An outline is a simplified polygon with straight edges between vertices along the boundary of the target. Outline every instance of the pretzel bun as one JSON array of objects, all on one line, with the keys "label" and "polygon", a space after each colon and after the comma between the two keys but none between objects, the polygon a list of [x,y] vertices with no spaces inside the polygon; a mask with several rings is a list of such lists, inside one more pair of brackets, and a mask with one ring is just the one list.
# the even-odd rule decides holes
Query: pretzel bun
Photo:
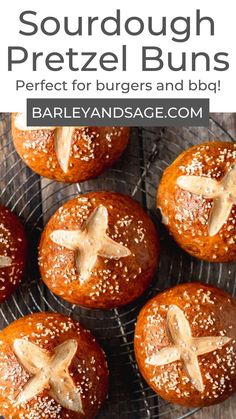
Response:
[{"label": "pretzel bun", "polygon": [[18,217],[5,207],[0,205],[0,302],[5,301],[15,290],[18,286],[24,274],[26,261],[26,239],[24,229]]},{"label": "pretzel bun", "polygon": [[27,166],[39,175],[62,182],[77,182],[96,177],[113,164],[120,156],[126,147],[128,142],[129,134],[129,128],[125,127],[27,127],[25,114],[19,113],[12,114],[12,130],[13,140],[16,150]]},{"label": "pretzel bun", "polygon": [[134,344],[136,358],[140,371],[150,387],[163,398],[168,401],[190,407],[199,406],[209,406],[223,401],[236,391],[236,301],[226,293],[219,289],[211,286],[198,283],[188,283],[171,288],[157,295],[146,304],[139,315],[135,332]]},{"label": "pretzel bun", "polygon": [[108,379],[108,371],[106,362],[103,352],[90,333],[77,322],[68,317],[55,313],[38,313],[27,316],[15,321],[0,333],[0,342],[1,346],[0,357],[0,413],[7,419],[53,418],[58,419],[87,419],[94,418],[107,395]]},{"label": "pretzel bun", "polygon": [[182,153],[165,171],[160,184],[157,195],[157,205],[162,214],[163,220],[176,242],[186,251],[195,257],[210,261],[221,262],[236,261],[236,165],[236,144],[220,142],[210,142],[193,147]]},{"label": "pretzel bun", "polygon": [[43,233],[39,248],[39,264],[42,278],[50,290],[64,299],[72,303],[87,307],[108,309],[127,304],[141,295],[147,288],[156,269],[159,256],[159,246],[156,230],[151,220],[137,202],[127,196],[110,192],[92,192],[80,196],[66,203],[52,216]]}]

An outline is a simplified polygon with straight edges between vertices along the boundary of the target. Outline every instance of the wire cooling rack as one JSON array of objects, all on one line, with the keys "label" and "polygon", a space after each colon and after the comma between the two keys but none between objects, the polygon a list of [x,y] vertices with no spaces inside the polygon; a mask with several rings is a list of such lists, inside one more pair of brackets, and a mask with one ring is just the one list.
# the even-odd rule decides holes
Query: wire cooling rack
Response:
[{"label": "wire cooling rack", "polygon": [[[213,264],[196,260],[182,251],[168,235],[161,223],[159,215],[155,209],[156,188],[164,170],[181,151],[195,144],[213,139],[221,141],[235,141],[218,123],[211,119],[209,128],[162,129],[158,128],[148,129],[137,128],[132,130],[130,145],[118,163],[110,170],[95,180],[73,185],[58,183],[41,178],[28,169],[19,158],[13,147],[10,130],[10,114],[0,114],[0,202],[15,211],[22,219],[26,227],[30,243],[29,263],[27,276],[19,288],[8,301],[0,305],[1,327],[5,326],[14,320],[29,313],[40,311],[58,311],[78,319],[95,334],[107,354],[110,371],[110,395],[99,416],[100,419],[123,419],[186,418],[198,409],[187,409],[169,404],[158,397],[146,384],[138,371],[134,356],[133,345],[133,336],[135,323],[139,310],[146,301],[160,290],[178,283],[196,280],[214,284],[223,288],[234,295],[236,286],[236,267],[232,264]],[[40,280],[37,264],[37,245],[44,225],[59,206],[76,195],[93,190],[105,190],[103,189],[125,193],[136,199],[148,212],[157,226],[161,241],[161,256],[159,268],[150,287],[142,298],[125,308],[107,311],[83,309],[65,302],[51,293]]]}]

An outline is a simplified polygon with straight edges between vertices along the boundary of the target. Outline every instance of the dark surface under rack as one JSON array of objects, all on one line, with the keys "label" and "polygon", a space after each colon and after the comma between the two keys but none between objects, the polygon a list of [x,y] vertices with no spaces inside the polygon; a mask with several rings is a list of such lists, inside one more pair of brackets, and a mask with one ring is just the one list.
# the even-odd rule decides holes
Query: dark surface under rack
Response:
[{"label": "dark surface under rack", "polygon": [[[131,141],[128,148],[118,163],[111,169],[97,179],[79,184],[61,184],[39,177],[24,165],[14,150],[11,138],[9,114],[0,114],[0,202],[15,211],[22,219],[26,226],[30,242],[31,254],[29,258],[28,274],[17,292],[6,302],[0,306],[1,328],[18,318],[32,312],[43,311],[58,311],[80,320],[82,324],[91,329],[102,345],[107,355],[110,369],[110,392],[109,399],[99,415],[99,419],[115,419],[184,418],[197,411],[197,409],[186,409],[169,404],[156,396],[140,376],[135,361],[133,349],[133,333],[137,315],[144,302],[158,291],[181,282],[197,280],[217,285],[235,296],[236,282],[236,266],[232,264],[213,264],[196,260],[182,251],[168,235],[161,223],[159,215],[155,209],[155,201],[156,189],[163,171],[181,151],[195,144],[214,139],[221,141],[234,141],[233,137],[215,120],[211,118],[209,128],[151,129],[138,128],[132,129]],[[37,246],[43,227],[50,217],[60,205],[77,195],[92,190],[111,190],[128,194],[140,202],[155,222],[161,238],[161,258],[159,267],[152,284],[143,297],[131,305],[110,311],[90,310],[68,304],[51,293],[40,280],[37,265]]]}]

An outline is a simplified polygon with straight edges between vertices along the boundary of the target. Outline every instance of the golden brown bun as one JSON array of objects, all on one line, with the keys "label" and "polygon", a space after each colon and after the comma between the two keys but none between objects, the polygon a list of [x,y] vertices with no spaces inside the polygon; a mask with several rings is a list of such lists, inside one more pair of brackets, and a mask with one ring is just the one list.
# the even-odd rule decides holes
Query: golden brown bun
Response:
[{"label": "golden brown bun", "polygon": [[182,153],[165,171],[159,186],[157,196],[157,206],[161,211],[163,220],[174,239],[185,251],[198,258],[210,261],[221,262],[236,261],[236,193],[235,189],[236,179],[236,170],[235,166],[236,156],[236,144],[219,142],[212,142],[193,147]]},{"label": "golden brown bun", "polygon": [[[107,366],[103,352],[90,333],[81,327],[78,323],[67,317],[56,313],[37,313],[22,318],[14,322],[0,333],[0,339],[1,346],[0,357],[0,412],[6,419],[19,418],[29,419],[33,418],[78,419],[89,419],[95,417],[107,394],[108,378]],[[57,349],[63,344],[67,346],[74,345],[75,351],[72,350],[72,358],[64,370],[60,371],[61,360],[57,361],[50,372],[50,380],[46,380],[41,391],[42,381],[47,373],[47,365],[58,357]],[[63,407],[53,398],[56,393],[66,403],[75,403],[75,400],[81,402],[83,413]],[[35,397],[29,399],[25,398],[23,405],[20,401],[25,395],[29,396],[27,386],[34,389],[32,393]],[[33,381],[36,377],[40,384],[39,393],[35,390]],[[39,366],[35,367],[35,359],[38,351],[41,357],[48,357],[48,360],[37,358]],[[62,355],[63,359],[69,355],[66,350]],[[34,373],[30,373],[28,369],[35,369]]]},{"label": "golden brown bun", "polygon": [[[42,236],[39,249],[39,262],[42,278],[51,291],[68,301],[86,307],[107,309],[127,304],[141,295],[147,288],[156,269],[159,256],[159,245],[156,230],[151,220],[137,202],[127,196],[110,192],[92,192],[80,196],[70,201],[60,208],[50,220],[45,229]],[[57,235],[72,234],[81,234],[81,230],[85,232],[90,228],[86,224],[90,225],[97,221],[90,220],[97,216],[98,218],[94,234],[99,236],[96,242],[101,247],[95,255],[87,270],[82,267],[87,265],[90,252],[88,243],[92,244],[93,236],[79,238],[74,250],[68,246],[68,239],[64,246],[59,244]],[[81,252],[83,243],[87,246],[84,250],[85,258]],[[100,228],[103,228],[103,233],[98,233]],[[103,246],[101,246],[103,238],[105,240]]]},{"label": "golden brown bun", "polygon": [[39,175],[62,182],[77,182],[96,177],[113,164],[120,156],[126,147],[128,142],[129,134],[129,128],[125,127],[74,127],[73,131],[66,133],[64,131],[60,141],[67,139],[68,143],[71,139],[71,147],[67,144],[66,148],[70,153],[68,161],[66,158],[67,152],[62,150],[56,154],[56,139],[62,131],[58,126],[53,129],[41,128],[30,130],[26,130],[25,124],[19,125],[17,122],[17,114],[12,114],[12,134],[15,147],[19,155],[28,166]]},{"label": "golden brown bun", "polygon": [[171,402],[187,406],[205,406],[219,403],[235,392],[236,388],[236,302],[228,294],[217,288],[199,283],[188,283],[171,288],[157,295],[146,304],[139,315],[136,327],[134,343],[137,362],[141,372],[150,387],[163,398]]},{"label": "golden brown bun", "polygon": [[0,302],[2,302],[12,294],[19,284],[24,274],[26,259],[26,239],[23,227],[17,216],[13,214],[10,210],[0,205]]}]

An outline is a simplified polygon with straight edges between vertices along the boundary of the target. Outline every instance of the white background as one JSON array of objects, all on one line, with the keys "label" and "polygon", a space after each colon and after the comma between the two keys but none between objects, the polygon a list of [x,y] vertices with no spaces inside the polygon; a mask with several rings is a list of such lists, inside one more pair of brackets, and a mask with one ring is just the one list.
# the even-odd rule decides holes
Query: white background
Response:
[{"label": "white background", "polygon": [[[142,1],[88,0],[84,1],[72,0],[63,1],[55,0],[44,1],[22,0],[8,0],[2,9],[0,17],[0,112],[25,111],[26,97],[125,97],[150,97],[154,98],[169,97],[210,97],[210,112],[236,112],[235,87],[236,63],[235,41],[236,37],[235,10],[235,0],[226,0],[224,9],[221,2],[217,2],[202,0],[166,0],[162,2],[155,0]],[[191,29],[192,35],[189,41],[180,43],[171,41],[172,34],[169,26],[168,36],[150,36],[147,31],[137,37],[131,37],[123,32],[123,37],[114,36],[110,37],[103,35],[99,29],[98,36],[69,36],[64,33],[62,28],[58,35],[50,37],[40,34],[28,37],[19,34],[19,30],[25,28],[19,21],[19,14],[25,10],[35,10],[38,14],[34,21],[39,24],[43,18],[52,15],[63,21],[63,16],[69,16],[76,27],[76,16],[98,16],[102,18],[110,15],[114,16],[117,8],[121,9],[122,21],[131,16],[140,16],[145,22],[148,16],[153,16],[156,26],[160,26],[162,16],[167,16],[167,23],[176,16],[189,16],[193,18]],[[72,72],[67,69],[59,72],[51,72],[42,65],[40,71],[32,72],[30,59],[24,64],[15,66],[15,70],[11,73],[7,71],[7,46],[22,46],[29,50],[29,57],[32,51],[48,53],[54,51],[62,53],[66,51],[71,47],[79,51],[96,51],[101,54],[106,51],[120,51],[122,44],[128,44],[128,69],[125,73],[120,71],[110,72]],[[190,78],[194,81],[201,79],[206,82],[214,82],[221,79],[221,89],[217,94],[208,92],[158,92],[154,90],[150,92],[132,92],[128,95],[115,92],[101,92],[100,96],[94,89],[88,92],[30,92],[24,91],[16,92],[15,82],[18,78],[31,82],[46,79],[53,82],[66,80],[68,83],[75,79],[79,81],[90,81],[98,79],[106,81],[126,81],[133,82],[150,81],[154,82],[177,81],[184,79],[186,83]],[[141,49],[142,45],[158,46],[165,51],[173,51],[177,58],[181,51],[186,51],[188,55],[192,51],[203,51],[212,56],[219,51],[229,52],[230,70],[222,72],[213,71],[183,72],[174,72],[167,69],[155,72],[141,72]],[[215,37],[210,37],[209,32],[209,23],[203,23],[201,36],[195,36],[195,16],[197,8],[201,10],[201,16],[211,16],[215,22]]]}]

